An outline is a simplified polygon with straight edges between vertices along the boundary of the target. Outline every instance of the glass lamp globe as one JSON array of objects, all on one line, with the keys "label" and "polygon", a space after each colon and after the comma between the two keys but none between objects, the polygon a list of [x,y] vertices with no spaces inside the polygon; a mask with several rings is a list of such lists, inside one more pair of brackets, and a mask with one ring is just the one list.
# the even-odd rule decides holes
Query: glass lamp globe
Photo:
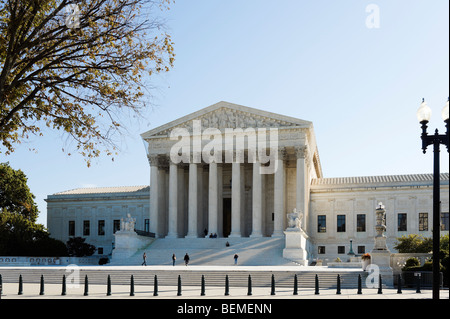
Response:
[{"label": "glass lamp globe", "polygon": [[444,121],[448,120],[449,118],[449,101],[447,101],[442,111],[442,117]]},{"label": "glass lamp globe", "polygon": [[417,112],[417,117],[420,123],[421,122],[425,121],[429,122],[432,113],[431,109],[427,104],[423,98],[423,100]]}]

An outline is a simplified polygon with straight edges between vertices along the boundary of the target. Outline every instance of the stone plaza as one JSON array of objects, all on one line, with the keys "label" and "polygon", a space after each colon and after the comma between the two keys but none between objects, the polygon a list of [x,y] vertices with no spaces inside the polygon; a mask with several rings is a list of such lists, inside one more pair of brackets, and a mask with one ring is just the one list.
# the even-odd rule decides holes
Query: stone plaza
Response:
[{"label": "stone plaza", "polygon": [[[3,281],[1,298],[6,299],[143,299],[151,300],[172,299],[221,299],[226,303],[228,299],[335,299],[339,300],[354,299],[431,299],[431,292],[430,288],[423,288],[418,291],[416,287],[395,288],[383,286],[381,292],[377,287],[367,288],[366,281],[367,277],[363,278],[360,292],[356,283],[357,277],[351,269],[332,270],[326,267],[314,267],[280,266],[276,267],[260,266],[192,266],[188,269],[181,265],[176,267],[156,266],[141,267],[137,266],[84,266],[77,269],[65,267],[2,267]],[[314,280],[310,280],[305,275],[308,271],[312,274],[317,274],[320,282],[316,289]],[[341,280],[341,288],[337,287],[336,277],[339,273]],[[294,274],[298,275],[298,286],[294,285]],[[250,290],[247,279],[250,273],[252,282]],[[63,289],[62,275],[66,276],[66,285]],[[111,279],[111,285],[108,289],[107,280],[109,274]],[[18,281],[19,273],[23,279],[22,287]],[[154,276],[157,275],[159,284],[155,287]],[[85,275],[89,276],[88,289],[85,282]],[[447,299],[449,294],[443,291],[442,298]],[[275,284],[271,285],[271,275],[274,274]],[[179,275],[181,279],[181,285],[176,281]],[[40,283],[41,275],[44,279],[45,284]],[[230,278],[227,290],[226,277]],[[135,276],[131,287],[131,275]],[[202,275],[205,278],[202,289]]]}]

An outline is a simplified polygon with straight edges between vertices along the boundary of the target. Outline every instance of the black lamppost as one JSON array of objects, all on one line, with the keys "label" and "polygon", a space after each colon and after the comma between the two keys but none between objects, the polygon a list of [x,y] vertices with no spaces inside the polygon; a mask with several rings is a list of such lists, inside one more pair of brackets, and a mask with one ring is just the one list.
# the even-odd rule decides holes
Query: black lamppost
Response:
[{"label": "black lamppost", "polygon": [[423,98],[422,104],[417,112],[418,119],[422,126],[422,136],[421,134],[423,154],[425,154],[428,146],[433,144],[434,158],[433,185],[433,264],[432,268],[433,272],[433,299],[439,299],[440,280],[439,273],[440,223],[441,216],[440,215],[440,161],[439,157],[440,149],[440,144],[447,145],[447,152],[449,148],[449,103],[448,100],[442,111],[442,117],[446,125],[446,134],[440,136],[437,128],[432,136],[427,134],[427,125],[431,117],[431,110]]}]

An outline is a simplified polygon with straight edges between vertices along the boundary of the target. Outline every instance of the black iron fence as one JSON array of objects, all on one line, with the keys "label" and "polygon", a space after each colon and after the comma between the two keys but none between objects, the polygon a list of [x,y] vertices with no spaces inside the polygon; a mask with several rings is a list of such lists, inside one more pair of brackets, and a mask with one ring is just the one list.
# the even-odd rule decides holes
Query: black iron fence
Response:
[{"label": "black iron fence", "polygon": [[[420,286],[424,288],[431,288],[433,284],[433,275],[432,271],[403,271],[402,273],[403,283],[402,283],[404,287],[416,287],[419,282]],[[440,287],[443,287],[443,274],[441,271],[439,280],[440,284]]]}]

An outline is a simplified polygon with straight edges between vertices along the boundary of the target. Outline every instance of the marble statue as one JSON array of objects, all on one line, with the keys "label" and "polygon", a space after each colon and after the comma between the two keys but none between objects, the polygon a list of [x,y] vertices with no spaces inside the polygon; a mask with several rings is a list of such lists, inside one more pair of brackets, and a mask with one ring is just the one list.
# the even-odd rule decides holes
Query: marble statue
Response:
[{"label": "marble statue", "polygon": [[130,232],[134,231],[136,219],[131,217],[131,215],[129,214],[127,214],[127,218],[124,220],[122,217],[121,222],[121,231],[130,231]]},{"label": "marble statue", "polygon": [[301,227],[301,222],[303,218],[303,214],[299,212],[297,212],[296,208],[294,208],[292,213],[290,213],[287,215],[288,223],[288,228],[296,228],[300,229]]}]

